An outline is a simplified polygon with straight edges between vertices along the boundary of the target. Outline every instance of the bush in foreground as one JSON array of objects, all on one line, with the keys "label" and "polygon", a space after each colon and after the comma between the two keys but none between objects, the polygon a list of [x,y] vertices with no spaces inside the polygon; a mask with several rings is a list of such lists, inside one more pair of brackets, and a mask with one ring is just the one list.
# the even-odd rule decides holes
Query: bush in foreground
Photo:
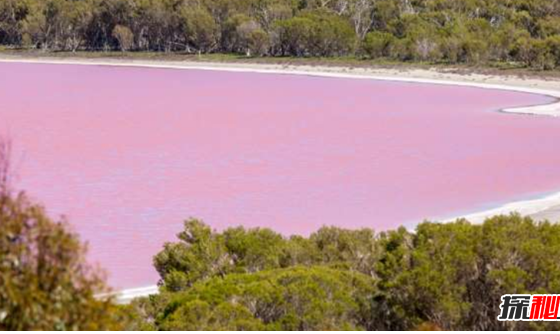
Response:
[{"label": "bush in foreground", "polygon": [[221,278],[215,278],[197,283],[191,288],[172,297],[159,321],[159,328],[167,330],[305,330],[364,329],[369,325],[365,322],[369,317],[374,288],[373,280],[366,275],[322,267],[292,267],[284,269],[268,270],[251,274],[231,274]]},{"label": "bush in foreground", "polygon": [[92,330],[121,329],[122,325],[118,318],[119,311],[112,303],[111,298],[100,300],[95,298],[96,294],[107,290],[100,275],[84,261],[84,248],[75,234],[69,232],[66,222],[50,220],[41,207],[33,204],[23,195],[13,196],[6,192],[0,192],[0,330]]},{"label": "bush in foreground", "polygon": [[186,221],[184,231],[179,234],[179,242],[169,244],[154,258],[155,265],[161,276],[161,294],[136,301],[128,309],[135,319],[135,328],[170,329],[337,329],[406,330],[427,328],[453,330],[559,329],[556,322],[497,322],[501,295],[517,293],[559,293],[560,283],[560,226],[546,222],[539,223],[516,215],[494,217],[479,226],[460,220],[451,224],[421,223],[413,233],[403,228],[377,234],[368,228],[354,231],[326,226],[309,237],[284,237],[268,229],[231,228],[219,233],[197,220]]}]

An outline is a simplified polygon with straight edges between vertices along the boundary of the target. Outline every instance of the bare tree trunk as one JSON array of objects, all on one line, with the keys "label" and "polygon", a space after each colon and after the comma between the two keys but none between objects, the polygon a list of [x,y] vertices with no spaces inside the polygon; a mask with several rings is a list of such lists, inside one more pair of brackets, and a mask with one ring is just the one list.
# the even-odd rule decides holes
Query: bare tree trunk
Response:
[{"label": "bare tree trunk", "polygon": [[0,196],[7,195],[10,189],[10,173],[11,169],[10,162],[11,150],[12,146],[10,140],[0,136]]}]

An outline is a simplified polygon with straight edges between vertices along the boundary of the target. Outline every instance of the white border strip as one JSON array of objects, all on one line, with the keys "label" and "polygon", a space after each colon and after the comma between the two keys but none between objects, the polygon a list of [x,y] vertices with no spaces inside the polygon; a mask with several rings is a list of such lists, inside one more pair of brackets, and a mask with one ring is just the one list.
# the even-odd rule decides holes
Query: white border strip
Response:
[{"label": "white border strip", "polygon": [[133,299],[141,297],[146,297],[152,295],[158,294],[159,290],[158,286],[154,285],[155,286],[150,286],[138,288],[128,289],[123,290],[112,295],[116,298],[115,299],[116,303],[121,304],[129,304]]},{"label": "white border strip", "polygon": [[452,222],[461,219],[465,219],[474,224],[482,224],[487,218],[500,215],[508,215],[514,212],[518,213],[523,216],[530,216],[550,209],[560,205],[560,193],[556,193],[545,197],[531,200],[512,202],[496,208],[480,212],[458,216],[453,218],[438,219],[437,221],[445,222]]},{"label": "white border strip", "polygon": [[[112,61],[82,60],[0,59],[0,63],[20,63],[66,65],[106,66],[117,67],[137,67],[161,69],[194,70],[221,71],[231,72],[273,74],[301,75],[334,78],[360,79],[414,83],[459,86],[510,91],[543,95],[555,98],[557,100],[551,104],[503,109],[502,112],[545,116],[560,117],[560,90],[554,90],[506,85],[507,84],[491,84],[475,82],[448,80],[427,79],[402,76],[388,76],[369,74],[355,74],[305,70],[278,69],[246,67],[259,65],[244,64],[240,67],[226,64],[208,65],[168,63],[155,63],[147,61]],[[544,211],[560,204],[560,192],[553,195],[539,199],[510,203],[497,208],[477,213],[460,216],[474,223],[481,223],[487,218],[491,216],[517,212],[523,215],[529,215]],[[150,286],[123,290],[114,294],[117,302],[123,304],[130,303],[134,298],[150,296],[159,292],[158,286]],[[450,218],[439,221],[450,222],[458,218]]]}]

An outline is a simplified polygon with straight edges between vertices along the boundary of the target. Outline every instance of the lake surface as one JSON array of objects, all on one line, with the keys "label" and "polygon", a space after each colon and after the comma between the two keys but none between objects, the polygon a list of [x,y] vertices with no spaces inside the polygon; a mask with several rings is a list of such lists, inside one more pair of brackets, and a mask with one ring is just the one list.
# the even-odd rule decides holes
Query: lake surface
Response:
[{"label": "lake surface", "polygon": [[90,258],[108,270],[112,286],[126,288],[156,284],[157,276],[150,264],[164,242],[174,240],[185,218],[199,217],[218,229],[236,225],[269,227],[285,234],[308,234],[325,224],[350,228],[369,227],[380,230],[415,224],[425,219],[453,216],[494,207],[500,204],[560,190],[560,119],[499,113],[501,108],[553,102],[551,98],[521,93],[460,87],[285,75],[207,71],[0,63],[0,132],[9,134],[13,142],[17,186],[45,205],[53,215],[65,215],[90,246]]}]

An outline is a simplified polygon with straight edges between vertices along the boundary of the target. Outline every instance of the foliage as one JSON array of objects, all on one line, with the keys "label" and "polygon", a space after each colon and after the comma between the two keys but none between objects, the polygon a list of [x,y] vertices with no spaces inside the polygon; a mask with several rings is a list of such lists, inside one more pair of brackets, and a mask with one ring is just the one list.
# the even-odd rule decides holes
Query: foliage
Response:
[{"label": "foliage", "polygon": [[332,227],[325,227],[311,235],[309,239],[296,236],[287,239],[269,229],[254,228],[248,230],[242,227],[230,228],[221,233],[213,232],[207,225],[197,220],[185,221],[185,230],[178,235],[179,242],[165,244],[163,250],[154,257],[154,264],[161,277],[161,284],[164,290],[179,291],[187,289],[198,281],[214,277],[222,277],[231,273],[250,273],[299,265],[329,265],[359,271],[371,276],[372,267],[378,255],[373,231],[366,229],[353,231]]},{"label": "foliage", "polygon": [[113,29],[113,31],[112,36],[117,40],[119,45],[120,49],[124,52],[128,50],[133,46],[134,38],[132,31],[128,28],[124,26],[118,25]]},{"label": "foliage", "polygon": [[372,58],[386,57],[390,56],[392,47],[394,43],[395,38],[392,34],[384,32],[374,31],[376,32],[371,32],[366,35],[365,39],[362,44],[364,50],[366,55]]},{"label": "foliage", "polygon": [[535,294],[556,293],[560,288],[560,226],[546,222],[538,223],[514,214],[489,219],[481,225],[475,225],[463,220],[446,224],[426,222],[418,225],[414,233],[403,228],[376,234],[371,229],[349,230],[326,226],[308,237],[294,236],[287,238],[267,229],[229,228],[219,234],[198,220],[187,221],[177,243],[169,243],[154,259],[161,276],[161,294],[137,301],[128,309],[138,328],[167,329],[351,329],[384,330],[436,329],[455,330],[500,330],[559,329],[556,322],[500,322],[496,320],[502,294],[523,293]]},{"label": "foliage", "polygon": [[264,271],[253,274],[231,274],[223,278],[217,278],[195,284],[192,288],[183,293],[173,296],[164,311],[156,321],[159,328],[166,330],[255,330],[259,329],[294,330],[364,329],[363,316],[369,314],[369,300],[373,294],[373,280],[365,275],[320,267],[293,267],[286,269],[280,269]]},{"label": "foliage", "polygon": [[306,57],[365,56],[373,58],[383,57],[395,60],[482,64],[492,62],[508,62],[543,70],[558,68],[558,36],[560,32],[560,2],[545,0],[520,0],[512,1],[490,0],[440,0],[420,1],[398,0],[342,0],[330,1],[308,0],[0,0],[0,45],[62,51],[94,50],[171,51],[192,53],[231,52],[252,56],[291,56]]},{"label": "foliage", "polygon": [[481,225],[472,225],[465,221],[447,224],[424,223],[418,226],[414,234],[400,233],[386,236],[382,242],[386,252],[375,268],[380,275],[379,294],[376,306],[389,312],[380,312],[378,321],[384,323],[386,329],[408,329],[425,322],[431,323],[443,329],[458,330],[556,329],[557,323],[501,322],[496,320],[500,297],[505,294],[516,293],[555,293],[560,282],[560,272],[555,264],[560,258],[560,226],[546,222],[540,223],[515,215],[493,217]]},{"label": "foliage", "polygon": [[3,193],[0,197],[0,330],[90,330],[121,329],[120,313],[112,303],[111,298],[97,299],[94,295],[107,290],[99,274],[84,261],[84,249],[76,235],[69,232],[65,221],[53,221],[48,218],[41,207],[31,204],[23,194],[16,197]]},{"label": "foliage", "polygon": [[304,12],[299,16],[286,20],[279,21],[277,25],[278,34],[280,42],[280,48],[289,54],[293,54],[303,56],[338,56],[347,54],[351,52],[354,46],[355,34],[351,26],[347,21],[336,15],[327,11],[321,10],[313,10],[315,11]]}]

